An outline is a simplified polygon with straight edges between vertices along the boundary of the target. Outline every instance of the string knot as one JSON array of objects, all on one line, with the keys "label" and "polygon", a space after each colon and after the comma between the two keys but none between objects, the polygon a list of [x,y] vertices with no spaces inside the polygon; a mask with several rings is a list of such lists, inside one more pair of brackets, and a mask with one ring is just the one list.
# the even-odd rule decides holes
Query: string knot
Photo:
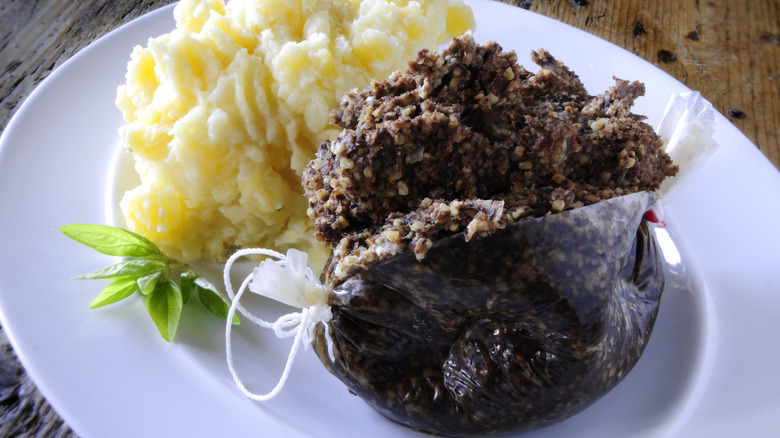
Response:
[{"label": "string knot", "polygon": [[[327,303],[328,289],[320,283],[314,273],[307,265],[308,257],[306,253],[293,249],[288,250],[287,256],[272,250],[258,248],[239,250],[227,260],[223,273],[226,290],[232,302],[228,313],[226,327],[226,356],[228,367],[237,386],[246,396],[254,400],[267,401],[279,394],[287,379],[293,362],[301,345],[307,350],[314,340],[314,331],[319,323],[323,326],[329,358],[335,360],[333,341],[330,336],[328,323],[332,317],[331,309]],[[269,393],[260,395],[253,393],[247,389],[238,376],[233,364],[231,334],[232,326],[231,322],[236,311],[262,327],[273,330],[276,336],[281,339],[295,337],[283,373],[278,383]],[[282,316],[272,323],[257,317],[240,304],[240,299],[247,288],[252,292],[300,309],[300,312],[293,312]],[[243,282],[236,293],[234,293],[230,277],[231,268],[237,259],[248,255],[265,255],[269,257],[261,262]]]}]

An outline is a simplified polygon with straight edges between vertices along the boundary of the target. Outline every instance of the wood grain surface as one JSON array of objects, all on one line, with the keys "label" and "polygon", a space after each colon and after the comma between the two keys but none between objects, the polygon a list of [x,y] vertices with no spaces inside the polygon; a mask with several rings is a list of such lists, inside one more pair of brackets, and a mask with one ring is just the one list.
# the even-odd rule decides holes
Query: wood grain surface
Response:
[{"label": "wood grain surface", "polygon": [[[777,136],[780,123],[780,0],[502,0],[509,3],[572,25],[620,46],[656,65],[691,88],[697,90],[746,135],[776,167],[780,169],[780,141]],[[48,0],[0,1],[0,132],[5,127],[19,105],[46,76],[71,56],[97,38],[121,25],[150,11],[173,2],[169,0],[129,0],[123,1],[93,0],[71,1]],[[0,354],[0,436],[23,436],[41,433],[46,436],[68,436],[72,433],[51,411],[29,381],[7,345],[0,327],[0,340],[4,346]]]},{"label": "wood grain surface", "polygon": [[534,0],[511,3],[529,5],[531,10],[567,23],[602,38],[628,50],[659,67],[692,89],[697,90],[746,135],[772,162],[776,168],[780,168],[780,15],[780,0],[644,0],[572,1]]}]

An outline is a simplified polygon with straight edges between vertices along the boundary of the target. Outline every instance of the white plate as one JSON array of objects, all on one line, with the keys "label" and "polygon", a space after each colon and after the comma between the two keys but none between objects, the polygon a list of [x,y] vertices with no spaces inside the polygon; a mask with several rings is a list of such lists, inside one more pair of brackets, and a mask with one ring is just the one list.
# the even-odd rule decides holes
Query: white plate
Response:
[{"label": "white plate", "polygon": [[[172,8],[168,6],[134,21],[91,44],[50,75],[22,105],[0,139],[0,318],[24,366],[49,401],[81,437],[196,436],[366,436],[417,436],[377,415],[327,373],[311,352],[300,355],[283,394],[267,404],[252,403],[237,391],[224,363],[223,325],[193,305],[187,307],[176,343],[163,343],[146,314],[142,299],[133,299],[97,311],[86,308],[102,286],[98,281],[73,281],[69,277],[107,265],[110,260],[63,237],[57,227],[74,222],[105,223],[112,217],[113,166],[121,117],[113,103],[117,85],[122,83],[131,48],[173,28]],[[780,429],[780,379],[776,372],[780,358],[775,319],[780,309],[780,226],[780,175],[749,140],[719,114],[716,137],[721,147],[695,178],[679,192],[667,210],[670,231],[679,247],[688,269],[675,279],[664,298],[655,333],[642,360],[622,384],[586,411],[562,423],[525,436],[768,436]],[[657,123],[671,92],[687,91],[683,85],[645,61],[594,36],[524,10],[495,2],[474,0],[478,40],[495,40],[518,52],[520,61],[530,68],[529,51],[544,47],[578,73],[592,94],[613,84],[612,76],[643,81],[649,92],[634,109]],[[268,390],[279,376],[290,344],[245,323],[234,333],[239,372],[256,392]],[[283,312],[282,307],[269,305],[268,318]]]}]

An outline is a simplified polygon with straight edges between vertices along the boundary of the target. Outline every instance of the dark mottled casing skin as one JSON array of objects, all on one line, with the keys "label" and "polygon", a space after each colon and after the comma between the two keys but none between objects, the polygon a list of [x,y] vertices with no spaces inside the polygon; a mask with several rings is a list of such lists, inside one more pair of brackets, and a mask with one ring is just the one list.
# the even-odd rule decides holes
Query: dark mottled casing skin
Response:
[{"label": "dark mottled casing skin", "polygon": [[443,435],[468,436],[522,431],[538,428],[567,418],[587,407],[619,383],[637,362],[651,334],[664,284],[662,261],[655,237],[641,217],[656,198],[648,193],[636,193],[558,214],[522,221],[486,237],[465,242],[461,234],[437,242],[420,262],[412,255],[395,256],[334,286],[330,299],[334,316],[329,324],[336,351],[335,363],[324,351],[323,330],[318,328],[314,348],[325,366],[350,389],[386,417],[412,428]]}]

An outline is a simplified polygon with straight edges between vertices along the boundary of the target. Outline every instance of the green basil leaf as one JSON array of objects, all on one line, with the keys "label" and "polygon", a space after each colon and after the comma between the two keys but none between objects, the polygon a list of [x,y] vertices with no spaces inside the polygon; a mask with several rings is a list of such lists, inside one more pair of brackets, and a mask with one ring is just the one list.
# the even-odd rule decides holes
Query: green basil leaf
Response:
[{"label": "green basil leaf", "polygon": [[178,326],[183,304],[180,288],[172,281],[168,280],[157,284],[157,286],[152,293],[147,296],[146,301],[147,309],[160,334],[165,340],[169,342],[173,340]]},{"label": "green basil leaf", "polygon": [[140,289],[133,278],[121,279],[110,284],[102,290],[100,294],[93,300],[89,307],[93,309],[105,306],[117,302],[130,296]]},{"label": "green basil leaf", "polygon": [[[221,319],[225,320],[229,314],[230,303],[212,284],[202,277],[195,278],[195,283],[198,287],[197,289],[200,302],[204,305],[209,312]],[[232,321],[233,324],[238,325],[241,323],[238,314],[234,314]]]},{"label": "green basil leaf", "polygon": [[153,292],[157,284],[163,277],[163,272],[162,270],[156,271],[148,275],[138,278],[136,282],[140,291],[144,295],[148,295]]},{"label": "green basil leaf", "polygon": [[107,279],[111,280],[116,279],[133,277],[137,279],[144,276],[149,275],[157,271],[162,271],[167,268],[167,264],[158,260],[150,260],[135,259],[126,261],[95,271],[89,273],[76,276],[75,279]]},{"label": "green basil leaf", "polygon": [[133,257],[135,258],[143,260],[152,261],[156,261],[166,263],[175,263],[175,260],[161,253],[159,254],[151,254],[146,256],[140,257]]},{"label": "green basil leaf", "polygon": [[189,269],[180,275],[180,288],[182,293],[183,301],[186,304],[194,291],[196,287],[195,281],[198,277],[196,273],[191,269]]},{"label": "green basil leaf", "polygon": [[104,225],[90,224],[73,224],[60,227],[60,230],[67,236],[74,240],[107,255],[129,257],[141,257],[153,254],[160,254],[161,252],[157,246],[148,239],[138,234],[128,230]]}]

